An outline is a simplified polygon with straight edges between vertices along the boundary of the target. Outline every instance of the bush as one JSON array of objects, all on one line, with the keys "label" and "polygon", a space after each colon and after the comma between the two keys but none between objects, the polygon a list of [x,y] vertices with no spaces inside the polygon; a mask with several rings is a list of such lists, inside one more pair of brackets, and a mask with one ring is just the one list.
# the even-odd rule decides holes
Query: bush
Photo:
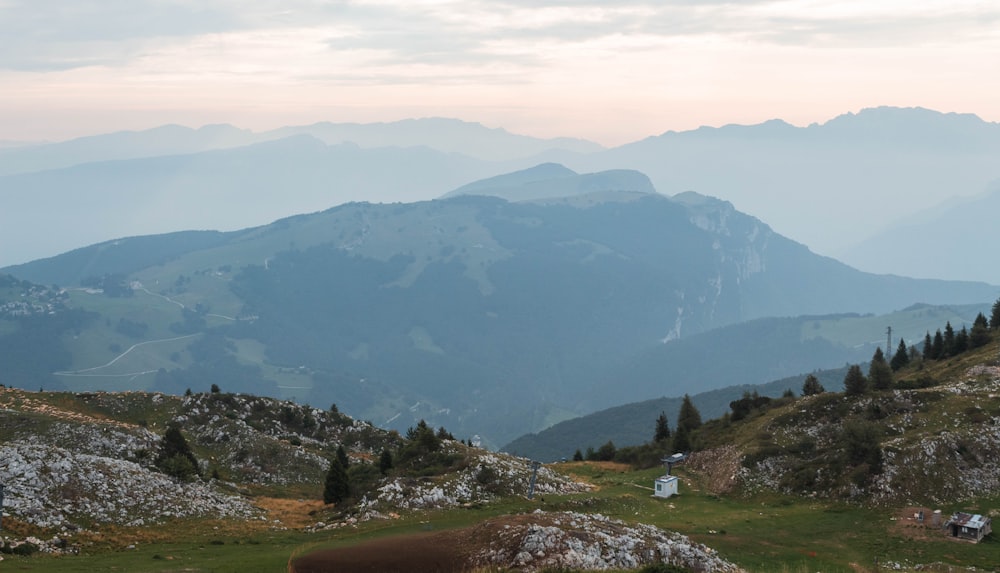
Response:
[{"label": "bush", "polygon": [[25,556],[29,556],[39,551],[39,547],[31,543],[26,542],[12,548],[12,552],[14,555]]},{"label": "bush", "polygon": [[789,489],[793,491],[802,492],[814,489],[817,482],[818,474],[817,470],[810,466],[805,466],[783,475],[780,481],[781,487]]}]

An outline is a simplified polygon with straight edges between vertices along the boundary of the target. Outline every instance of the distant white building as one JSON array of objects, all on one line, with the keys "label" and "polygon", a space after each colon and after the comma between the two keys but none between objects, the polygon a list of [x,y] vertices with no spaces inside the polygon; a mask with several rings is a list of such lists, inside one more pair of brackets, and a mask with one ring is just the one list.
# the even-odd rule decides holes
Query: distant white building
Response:
[{"label": "distant white building", "polygon": [[678,485],[679,481],[676,476],[669,475],[665,475],[655,479],[654,496],[659,497],[668,498],[678,494]]}]

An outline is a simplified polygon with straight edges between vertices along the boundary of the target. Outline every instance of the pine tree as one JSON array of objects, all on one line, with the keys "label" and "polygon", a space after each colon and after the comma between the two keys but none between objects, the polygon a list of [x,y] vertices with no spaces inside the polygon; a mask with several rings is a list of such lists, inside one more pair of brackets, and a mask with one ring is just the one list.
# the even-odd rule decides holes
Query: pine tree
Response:
[{"label": "pine tree", "polygon": [[990,338],[988,322],[985,316],[981,313],[979,313],[974,322],[969,337],[969,347],[973,349],[981,347],[989,343]]},{"label": "pine tree", "polygon": [[331,462],[329,470],[326,476],[323,494],[323,500],[325,504],[339,503],[348,497],[350,490],[348,475],[346,469],[338,458],[335,457]]},{"label": "pine tree", "polygon": [[391,452],[386,448],[384,448],[381,453],[379,460],[379,470],[382,475],[386,475],[393,467],[393,460]]},{"label": "pine tree", "polygon": [[654,435],[654,442],[661,442],[670,438],[670,430],[668,420],[665,412],[661,411],[661,413],[656,420]]},{"label": "pine tree", "polygon": [[932,338],[927,330],[924,341],[922,352],[922,356],[924,360],[928,360],[933,359],[933,345]]},{"label": "pine tree", "polygon": [[700,427],[702,423],[700,412],[693,404],[689,395],[685,393],[678,415],[678,428],[682,427],[690,432]]},{"label": "pine tree", "polygon": [[344,469],[347,470],[350,466],[350,462],[343,445],[339,445],[336,451],[336,456],[339,461]]},{"label": "pine tree", "polygon": [[932,345],[931,358],[937,360],[943,359],[947,357],[945,353],[945,346],[944,339],[939,328],[936,332]]},{"label": "pine tree", "polygon": [[672,447],[673,452],[687,452],[692,449],[689,434],[689,432],[686,427],[679,426],[673,434]]},{"label": "pine tree", "polygon": [[583,453],[582,453],[580,449],[578,447],[575,452],[572,458],[574,462],[575,461],[583,461],[584,459]]},{"label": "pine tree", "polygon": [[890,364],[892,371],[897,371],[908,365],[910,358],[908,349],[904,340],[901,337],[896,352],[891,359]]},{"label": "pine tree", "polygon": [[802,389],[802,396],[811,396],[825,392],[825,389],[814,374],[810,374],[805,377]]},{"label": "pine tree", "polygon": [[868,382],[859,365],[851,365],[845,377],[844,382],[845,394],[851,396],[864,394],[867,390]]},{"label": "pine tree", "polygon": [[201,475],[198,463],[178,426],[172,425],[167,428],[160,445],[160,449],[155,463],[156,467],[166,474],[184,481],[189,481]]},{"label": "pine tree", "polygon": [[406,438],[416,444],[417,448],[425,452],[433,452],[438,450],[441,445],[441,440],[422,418],[415,427],[409,427],[406,433]]},{"label": "pine tree", "polygon": [[954,355],[955,336],[955,332],[949,321],[947,321],[943,338],[943,351],[939,358],[944,359]]},{"label": "pine tree", "polygon": [[886,361],[883,352],[879,346],[876,350],[870,363],[869,372],[868,376],[871,387],[876,390],[886,390],[892,388],[892,371],[889,365]]},{"label": "pine tree", "polygon": [[990,321],[989,325],[992,330],[1000,330],[1000,298],[994,304],[992,308]]},{"label": "pine tree", "polygon": [[617,450],[612,440],[609,440],[599,448],[596,453],[596,459],[602,461],[611,461],[613,460]]},{"label": "pine tree", "polygon": [[969,334],[965,326],[963,325],[962,329],[955,334],[955,336],[952,347],[951,355],[955,356],[963,353],[968,350]]}]

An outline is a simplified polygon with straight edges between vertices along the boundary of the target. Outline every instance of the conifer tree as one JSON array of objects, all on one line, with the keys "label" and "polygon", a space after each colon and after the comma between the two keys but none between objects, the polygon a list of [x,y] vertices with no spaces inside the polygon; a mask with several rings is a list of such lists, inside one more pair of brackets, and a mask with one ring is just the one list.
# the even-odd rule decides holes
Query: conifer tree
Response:
[{"label": "conifer tree", "polygon": [[892,371],[897,371],[909,364],[910,358],[909,352],[905,342],[901,337],[896,352],[891,359],[890,364]]},{"label": "conifer tree", "polygon": [[598,449],[595,456],[598,461],[611,461],[613,460],[617,450],[612,440],[609,440]]},{"label": "conifer tree", "polygon": [[810,374],[805,377],[802,389],[802,396],[811,396],[825,392],[825,389],[814,374]]},{"label": "conifer tree", "polygon": [[381,453],[379,460],[379,470],[382,475],[386,475],[394,466],[391,452],[386,448],[384,448]]},{"label": "conifer tree", "polygon": [[991,329],[995,331],[1000,329],[1000,298],[994,304],[992,308],[990,321],[989,325]]},{"label": "conifer tree", "polygon": [[944,339],[939,328],[935,334],[932,345],[931,358],[937,360],[939,360],[947,357],[945,353],[945,346]]},{"label": "conifer tree", "polygon": [[969,338],[968,331],[964,325],[963,325],[962,329],[956,333],[954,339],[952,347],[951,355],[954,356],[964,353],[968,348],[968,344]]},{"label": "conifer tree", "polygon": [[892,388],[892,371],[889,365],[886,361],[883,352],[879,346],[876,350],[870,363],[868,378],[871,387],[876,390],[886,390]]},{"label": "conifer tree", "polygon": [[922,352],[922,356],[924,360],[928,360],[933,359],[933,345],[932,338],[927,330],[924,341]]},{"label": "conifer tree", "polygon": [[339,503],[348,497],[350,490],[348,475],[346,469],[336,456],[331,462],[330,467],[326,476],[323,494],[323,500],[325,504]]},{"label": "conifer tree", "polygon": [[864,394],[867,390],[868,382],[859,365],[854,364],[850,366],[844,380],[845,394],[851,396]]},{"label": "conifer tree", "polygon": [[350,462],[343,445],[339,445],[336,451],[336,456],[345,470],[349,468]]},{"label": "conifer tree", "polygon": [[198,463],[178,426],[172,425],[167,428],[160,445],[160,449],[155,463],[156,467],[166,474],[184,481],[189,481],[200,475],[200,471]]},{"label": "conifer tree", "polygon": [[679,426],[673,434],[672,445],[672,450],[675,452],[687,452],[692,449],[689,434],[689,432],[686,427]]},{"label": "conifer tree", "polygon": [[580,449],[578,447],[575,452],[573,456],[573,461],[583,461],[584,457]]},{"label": "conifer tree", "polygon": [[969,335],[969,345],[970,349],[973,349],[981,347],[987,344],[990,340],[989,328],[987,318],[980,312],[976,317]]},{"label": "conifer tree", "polygon": [[949,321],[947,321],[943,337],[943,351],[939,358],[942,359],[947,358],[954,355],[955,332]]},{"label": "conifer tree", "polygon": [[678,428],[682,427],[690,432],[700,427],[702,423],[700,412],[693,404],[689,395],[685,393],[678,415]]},{"label": "conifer tree", "polygon": [[667,417],[665,412],[661,411],[661,413],[658,417],[655,424],[654,438],[653,442],[662,442],[670,438],[670,430]]}]

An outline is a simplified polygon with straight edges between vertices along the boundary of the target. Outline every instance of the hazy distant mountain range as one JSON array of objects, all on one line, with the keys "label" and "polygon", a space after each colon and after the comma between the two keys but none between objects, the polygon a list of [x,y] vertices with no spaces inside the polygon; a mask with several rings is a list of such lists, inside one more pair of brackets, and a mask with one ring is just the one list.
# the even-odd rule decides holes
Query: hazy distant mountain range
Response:
[{"label": "hazy distant mountain range", "polygon": [[[721,198],[767,222],[784,235],[872,272],[1000,282],[1000,272],[995,265],[962,265],[963,257],[982,260],[995,240],[996,226],[980,224],[1000,193],[989,184],[1000,179],[1000,127],[971,115],[945,114],[923,109],[875,108],[801,128],[776,120],[753,126],[728,126],[667,133],[611,149],[576,139],[537,139],[455,120],[428,119],[379,124],[315,124],[255,133],[224,125],[192,129],[176,126],[82,138],[67,142],[0,149],[0,265],[27,261],[116,237],[192,229],[234,230],[350,201],[407,202],[433,198],[472,182],[544,163],[559,163],[580,174],[630,169],[645,174],[656,191],[668,195],[689,191]],[[982,196],[978,202],[955,207],[945,220],[905,226],[917,212],[943,212],[956,197]],[[945,244],[960,234],[963,256],[956,256]],[[934,245],[949,256],[918,256]],[[931,242],[933,235],[946,235],[946,241]]]},{"label": "hazy distant mountain range", "polygon": [[[687,192],[670,199],[650,191],[642,174],[624,170],[578,175],[556,164],[465,187],[527,195],[530,201],[512,202],[495,196],[461,195],[441,200],[392,204],[352,203],[235,232],[188,232],[119,239],[3,270],[24,280],[70,288],[64,311],[23,315],[17,303],[0,328],[4,384],[73,388],[154,389],[175,393],[216,383],[228,390],[280,395],[319,404],[336,402],[345,412],[402,430],[422,417],[462,435],[479,433],[494,446],[561,420],[623,402],[744,383],[760,383],[813,368],[838,365],[872,348],[863,344],[880,337],[885,325],[866,325],[863,337],[809,336],[801,325],[777,322],[747,327],[741,336],[716,335],[735,362],[673,342],[716,328],[762,317],[884,312],[916,303],[980,303],[996,299],[997,288],[983,283],[925,280],[867,274],[809,251],[723,201]],[[5,296],[13,303],[44,292],[15,284]],[[298,138],[297,153],[329,153],[331,148]]]},{"label": "hazy distant mountain range", "polygon": [[491,161],[501,161],[538,155],[554,149],[585,153],[603,150],[598,144],[573,138],[543,139],[513,134],[501,129],[486,128],[480,124],[445,118],[424,118],[385,123],[356,124],[323,122],[310,125],[285,127],[258,133],[224,124],[210,125],[195,129],[177,125],[168,125],[142,131],[130,131],[84,137],[57,143],[31,144],[9,142],[10,149],[0,154],[0,176],[63,168],[87,163],[188,154],[247,146],[302,135],[308,135],[328,145],[350,143],[365,149],[392,147],[425,147],[448,153],[456,153]]}]

